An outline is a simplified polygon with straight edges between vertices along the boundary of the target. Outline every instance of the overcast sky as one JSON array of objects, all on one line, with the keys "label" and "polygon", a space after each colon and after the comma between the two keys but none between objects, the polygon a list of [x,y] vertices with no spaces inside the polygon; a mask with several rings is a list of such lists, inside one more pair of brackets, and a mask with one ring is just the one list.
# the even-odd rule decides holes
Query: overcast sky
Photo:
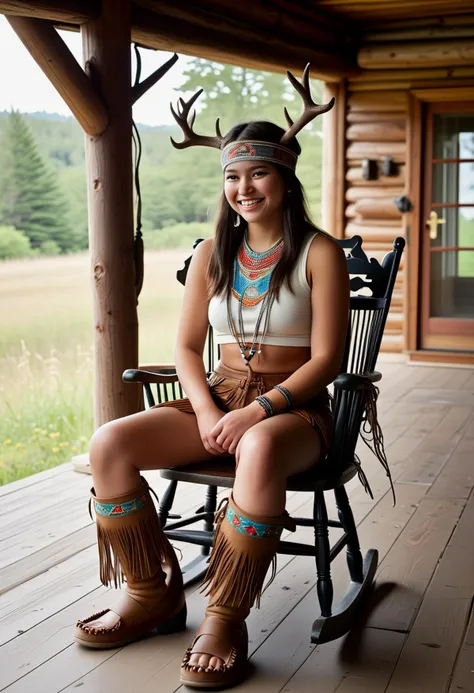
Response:
[{"label": "overcast sky", "polygon": [[[69,109],[13,31],[4,16],[0,15],[0,111],[13,108],[23,112],[43,111],[71,115]],[[171,69],[168,74],[134,105],[134,117],[137,122],[152,125],[169,124],[174,122],[169,109],[169,101],[176,101],[179,94],[172,88],[182,83],[182,72],[189,58],[181,55],[179,60]],[[171,57],[171,53],[153,51],[142,49],[142,77],[145,77]],[[65,41],[78,60],[82,65],[82,52],[80,34],[73,32],[60,32]]]}]

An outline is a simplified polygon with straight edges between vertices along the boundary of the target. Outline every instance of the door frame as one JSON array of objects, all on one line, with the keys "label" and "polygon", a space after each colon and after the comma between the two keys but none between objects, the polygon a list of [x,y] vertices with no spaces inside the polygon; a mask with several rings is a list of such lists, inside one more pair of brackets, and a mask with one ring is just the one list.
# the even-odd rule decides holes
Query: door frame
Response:
[{"label": "door frame", "polygon": [[474,87],[444,87],[440,88],[413,89],[408,92],[407,148],[407,193],[412,205],[412,210],[406,216],[406,227],[405,232],[408,239],[406,280],[405,284],[404,301],[406,307],[406,347],[409,352],[419,350],[419,329],[421,309],[421,235],[424,230],[423,208],[424,202],[424,190],[422,183],[425,132],[423,116],[423,107],[425,103],[443,102],[447,101],[458,102],[474,101]]}]

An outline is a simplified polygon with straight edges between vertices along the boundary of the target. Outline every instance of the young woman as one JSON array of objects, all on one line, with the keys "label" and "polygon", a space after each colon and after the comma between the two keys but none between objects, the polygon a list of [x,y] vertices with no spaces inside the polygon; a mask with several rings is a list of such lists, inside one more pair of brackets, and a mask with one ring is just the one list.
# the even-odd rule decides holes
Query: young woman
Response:
[{"label": "young woman", "polygon": [[[326,387],[338,373],[346,336],[349,296],[348,273],[344,254],[332,238],[316,229],[309,219],[295,168],[300,148],[293,134],[314,116],[333,106],[310,105],[298,122],[286,132],[269,122],[252,122],[235,126],[223,139],[195,136],[186,120],[193,100],[176,116],[187,136],[182,146],[201,144],[220,147],[225,187],[214,237],[197,246],[188,272],[176,348],[176,369],[188,398],[111,422],[98,430],[91,441],[90,460],[94,484],[91,493],[96,512],[102,583],[118,585],[125,574],[127,585],[123,598],[109,609],[77,622],[76,641],[89,647],[103,648],[121,646],[155,630],[166,632],[185,627],[186,611],[181,574],[173,549],[162,532],[146,481],[140,475],[141,470],[178,466],[217,457],[236,455],[236,479],[230,499],[217,515],[215,543],[205,583],[210,597],[205,619],[183,660],[180,682],[196,687],[233,685],[244,675],[247,656],[247,634],[245,621],[254,602],[258,601],[283,528],[295,529],[285,510],[286,478],[309,469],[324,456],[331,438],[331,415]],[[210,322],[216,342],[221,345],[221,360],[207,380],[202,354]],[[304,76],[304,90],[309,95],[308,70]]]}]

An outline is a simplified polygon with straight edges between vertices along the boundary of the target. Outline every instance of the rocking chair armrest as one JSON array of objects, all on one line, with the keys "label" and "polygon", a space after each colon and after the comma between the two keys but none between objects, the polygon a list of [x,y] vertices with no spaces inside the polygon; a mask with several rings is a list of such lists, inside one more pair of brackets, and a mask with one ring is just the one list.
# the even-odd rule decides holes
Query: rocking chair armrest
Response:
[{"label": "rocking chair armrest", "polygon": [[372,371],[374,372],[364,374],[346,373],[342,373],[333,381],[334,388],[338,390],[352,390],[350,391],[367,389],[370,385],[381,380],[383,375],[377,371]]},{"label": "rocking chair armrest", "polygon": [[145,369],[141,368],[137,369],[128,369],[124,371],[122,378],[124,382],[133,383],[164,384],[168,384],[178,382],[178,378],[174,364],[167,364],[167,365],[148,367]]}]

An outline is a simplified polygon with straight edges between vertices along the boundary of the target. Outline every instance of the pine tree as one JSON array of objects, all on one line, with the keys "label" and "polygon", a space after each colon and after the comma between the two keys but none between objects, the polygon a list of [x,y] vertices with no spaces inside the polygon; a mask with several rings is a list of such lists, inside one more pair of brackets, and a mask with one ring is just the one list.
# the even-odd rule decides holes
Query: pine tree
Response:
[{"label": "pine tree", "polygon": [[[179,87],[179,91],[195,92],[199,88],[203,88],[204,92],[199,98],[197,105],[199,116],[199,124],[208,127],[214,124],[216,117],[220,117],[223,132],[236,123],[251,120],[270,120],[286,128],[283,106],[287,106],[295,120],[301,109],[301,100],[285,75],[273,73],[232,65],[226,65],[200,58],[194,58],[188,65],[182,76],[187,80]],[[311,80],[311,90],[315,102],[322,97],[322,82]],[[320,121],[316,120],[308,129],[320,130]],[[296,73],[296,78],[300,79],[301,75]]]},{"label": "pine tree", "polygon": [[12,111],[9,115],[7,127],[4,134],[2,146],[2,170],[0,176],[1,219],[3,224],[13,226],[24,233],[30,240],[31,247],[40,249],[45,242],[50,249],[53,241],[62,252],[71,248],[71,234],[67,219],[67,207],[56,180],[55,174],[48,167],[39,153],[34,136],[28,125],[17,111]]}]

